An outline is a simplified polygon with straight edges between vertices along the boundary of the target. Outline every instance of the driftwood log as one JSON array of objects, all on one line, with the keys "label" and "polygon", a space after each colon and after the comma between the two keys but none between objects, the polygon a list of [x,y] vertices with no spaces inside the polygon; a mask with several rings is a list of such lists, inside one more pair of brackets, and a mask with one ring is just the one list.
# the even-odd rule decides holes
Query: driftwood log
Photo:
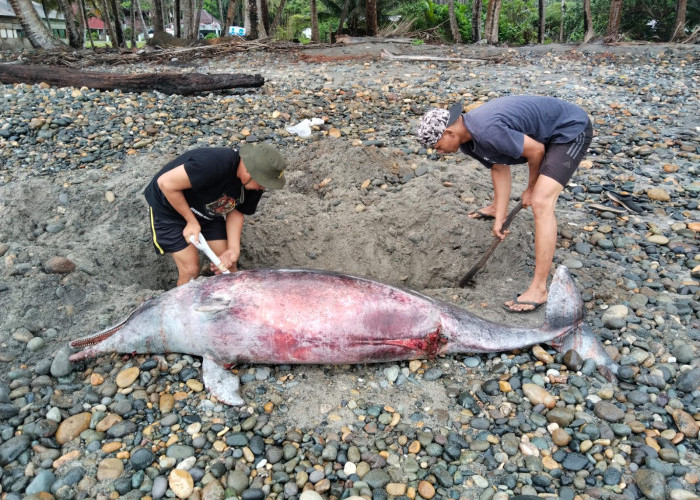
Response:
[{"label": "driftwood log", "polygon": [[246,88],[259,87],[264,84],[264,78],[259,74],[252,75],[244,74],[212,74],[167,72],[155,73],[129,74],[106,72],[81,71],[61,66],[26,65],[11,64],[0,64],[0,83],[8,84],[21,83],[34,84],[43,82],[51,86],[62,87],[85,87],[101,90],[110,90],[119,89],[124,92],[140,92],[157,91],[167,94],[191,95],[197,93],[234,88]]}]

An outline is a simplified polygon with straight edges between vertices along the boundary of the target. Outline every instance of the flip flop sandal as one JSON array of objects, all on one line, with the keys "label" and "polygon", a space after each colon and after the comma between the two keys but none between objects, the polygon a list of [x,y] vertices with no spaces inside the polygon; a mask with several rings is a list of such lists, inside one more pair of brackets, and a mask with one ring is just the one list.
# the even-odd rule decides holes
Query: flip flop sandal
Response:
[{"label": "flip flop sandal", "polygon": [[[517,295],[513,297],[513,304],[510,306],[503,304],[503,307],[508,311],[514,313],[529,313],[535,311],[548,301],[539,302],[527,301],[522,301],[518,300]],[[534,307],[531,309],[520,310],[511,308],[516,305],[528,305]]]},{"label": "flip flop sandal", "polygon": [[642,207],[635,203],[631,195],[624,195],[615,191],[607,190],[606,192],[609,199],[618,204],[622,206],[630,212],[639,213],[643,211]]},{"label": "flip flop sandal", "polygon": [[600,211],[605,211],[618,214],[624,214],[628,213],[626,210],[609,205],[592,203],[587,205],[589,208]]},{"label": "flip flop sandal", "polygon": [[476,210],[472,212],[467,213],[469,214],[468,215],[471,219],[476,220],[490,220],[496,218],[493,216],[485,213],[480,210]]}]

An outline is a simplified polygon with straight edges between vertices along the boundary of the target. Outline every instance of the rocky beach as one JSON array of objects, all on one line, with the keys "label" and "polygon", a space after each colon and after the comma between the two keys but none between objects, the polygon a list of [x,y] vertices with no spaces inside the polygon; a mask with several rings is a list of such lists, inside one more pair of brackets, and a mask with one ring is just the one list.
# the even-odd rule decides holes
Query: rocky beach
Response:
[{"label": "rocky beach", "polygon": [[[27,85],[0,85],[0,498],[4,500],[114,498],[266,499],[459,499],[504,500],[518,494],[552,499],[683,500],[700,499],[700,363],[697,356],[700,336],[700,120],[698,45],[645,44],[528,46],[519,48],[364,43],[344,46],[243,52],[216,58],[93,68],[100,71],[258,73],[265,77],[264,87],[186,96]],[[510,314],[501,305],[528,286],[534,265],[532,213],[524,210],[470,288],[456,285],[492,243],[490,222],[469,219],[466,213],[490,203],[490,172],[464,155],[441,156],[421,147],[413,134],[421,115],[431,106],[445,106],[461,98],[467,108],[496,97],[523,93],[553,96],[574,102],[588,111],[595,128],[590,152],[557,202],[559,241],[553,265],[568,267],[586,304],[586,321],[620,367],[616,381],[599,374],[594,361],[544,345],[513,352],[350,366],[242,365],[231,368],[241,377],[244,406],[230,407],[220,403],[203,387],[201,358],[184,354],[112,355],[71,363],[68,342],[119,322],[147,298],[175,287],[176,271],[171,259],[154,254],[142,190],[163,164],[189,148],[263,142],[274,144],[288,159],[286,188],[264,194],[257,213],[245,220],[240,268],[312,268],[360,275],[448,301],[490,321],[535,327],[543,322],[544,307],[530,314]],[[453,62],[382,59],[381,49],[400,55],[464,58]],[[527,170],[513,167],[512,208],[526,184]],[[314,118],[322,120],[305,138],[285,129]],[[611,201],[610,192],[630,196],[637,211]]]}]

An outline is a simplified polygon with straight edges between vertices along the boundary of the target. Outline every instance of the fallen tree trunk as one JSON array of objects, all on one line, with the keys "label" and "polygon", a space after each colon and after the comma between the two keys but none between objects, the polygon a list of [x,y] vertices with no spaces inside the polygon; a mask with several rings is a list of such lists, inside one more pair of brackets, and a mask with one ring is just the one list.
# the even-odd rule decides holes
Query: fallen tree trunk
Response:
[{"label": "fallen tree trunk", "polygon": [[0,83],[8,84],[19,83],[35,84],[42,82],[55,87],[85,87],[101,90],[110,90],[119,89],[124,92],[142,92],[157,91],[167,94],[191,95],[196,93],[235,88],[261,87],[264,83],[264,79],[261,75],[235,74],[167,73],[125,74],[106,72],[78,71],[74,69],[58,66],[0,64]]},{"label": "fallen tree trunk", "polygon": [[456,62],[478,64],[486,63],[486,59],[476,59],[452,57],[418,55],[396,55],[384,49],[380,53],[381,58],[392,60],[420,61],[439,62]]}]

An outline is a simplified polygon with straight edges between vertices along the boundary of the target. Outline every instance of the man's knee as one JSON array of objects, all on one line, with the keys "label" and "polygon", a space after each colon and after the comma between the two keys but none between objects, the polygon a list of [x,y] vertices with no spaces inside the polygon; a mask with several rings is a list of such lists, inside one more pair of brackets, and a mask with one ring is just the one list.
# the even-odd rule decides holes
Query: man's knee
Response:
[{"label": "man's knee", "polygon": [[543,196],[533,196],[531,208],[535,217],[545,216],[549,214],[554,214],[554,206],[556,202],[556,196],[553,200],[551,197]]}]

